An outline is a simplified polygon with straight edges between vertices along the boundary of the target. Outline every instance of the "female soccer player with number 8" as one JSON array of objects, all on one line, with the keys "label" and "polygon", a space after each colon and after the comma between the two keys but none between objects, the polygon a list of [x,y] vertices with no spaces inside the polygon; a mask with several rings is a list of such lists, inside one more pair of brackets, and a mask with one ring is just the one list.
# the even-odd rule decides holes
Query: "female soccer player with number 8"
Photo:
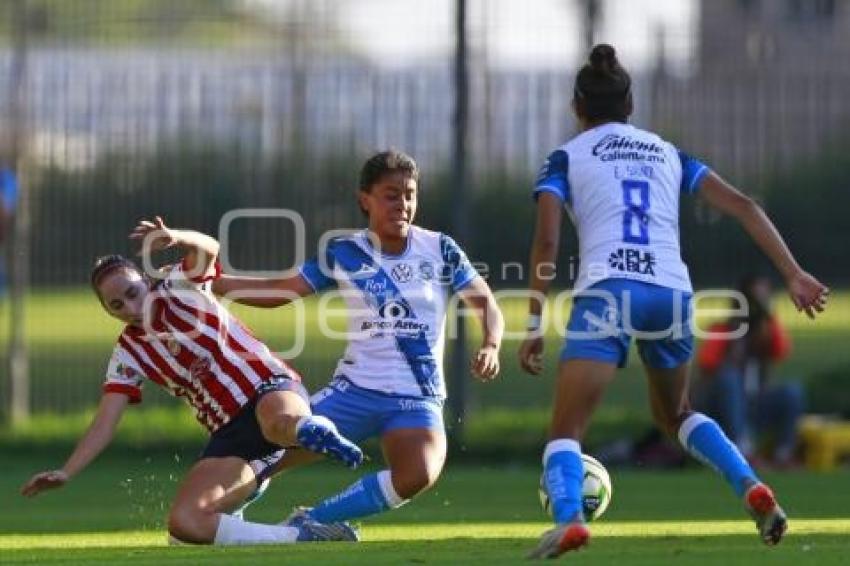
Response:
[{"label": "female soccer player with number 8", "polygon": [[543,345],[540,329],[543,295],[549,287],[539,268],[556,260],[564,207],[569,211],[578,232],[580,265],[565,346],[562,350],[550,436],[543,458],[545,479],[552,504],[555,527],[544,534],[531,557],[554,557],[587,544],[590,535],[581,512],[582,467],[580,442],[593,412],[617,368],[625,365],[630,339],[634,337],[648,376],[652,413],[657,424],[700,461],[721,472],[755,520],[762,539],[768,544],[778,544],[786,528],[786,517],[772,493],[712,419],[691,410],[688,400],[688,366],[694,341],[690,331],[691,287],[688,271],[679,254],[679,195],[700,194],[710,206],[735,217],[784,277],[795,306],[812,318],[825,307],[828,289],[799,266],[773,224],[758,205],[699,162],[654,134],[626,124],[632,109],[631,79],[610,45],[597,45],[576,78],[572,105],[583,131],[549,155],[536,183],[537,219],[531,252],[529,332],[519,351],[521,366],[530,374],[540,374]]}]

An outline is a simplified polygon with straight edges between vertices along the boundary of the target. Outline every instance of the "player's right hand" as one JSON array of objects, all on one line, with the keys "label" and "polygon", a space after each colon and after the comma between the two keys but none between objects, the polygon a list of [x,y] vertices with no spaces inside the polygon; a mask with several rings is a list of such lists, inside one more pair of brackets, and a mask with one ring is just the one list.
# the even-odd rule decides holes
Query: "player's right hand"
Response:
[{"label": "player's right hand", "polygon": [[178,244],[179,239],[174,231],[165,225],[163,219],[159,216],[155,216],[153,221],[142,219],[130,234],[129,239],[140,241],[142,245],[138,255],[140,255],[169,248]]},{"label": "player's right hand", "polygon": [[23,485],[20,491],[23,496],[32,497],[43,491],[58,488],[64,486],[69,479],[68,474],[61,470],[53,470],[39,473],[33,476],[27,483]]},{"label": "player's right hand", "polygon": [[491,344],[484,344],[473,356],[471,366],[472,373],[481,380],[486,382],[494,380],[498,374],[500,369],[499,354],[499,347]]},{"label": "player's right hand", "polygon": [[817,313],[823,312],[826,305],[829,292],[829,289],[810,274],[801,270],[787,281],[787,285],[792,300],[798,311],[804,311],[810,319],[814,319]]},{"label": "player's right hand", "polygon": [[521,345],[518,353],[520,365],[525,372],[534,375],[540,374],[543,369],[542,357],[544,346],[543,337],[539,335],[539,331],[528,335]]}]

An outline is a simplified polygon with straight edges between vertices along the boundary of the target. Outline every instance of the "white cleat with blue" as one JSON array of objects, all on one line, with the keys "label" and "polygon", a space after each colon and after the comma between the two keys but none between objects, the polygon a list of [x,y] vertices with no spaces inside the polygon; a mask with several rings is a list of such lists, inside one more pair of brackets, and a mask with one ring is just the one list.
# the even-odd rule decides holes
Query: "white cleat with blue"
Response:
[{"label": "white cleat with blue", "polygon": [[348,467],[353,469],[358,467],[363,462],[364,456],[362,450],[356,445],[341,435],[332,421],[322,416],[313,415],[302,419],[296,432],[298,443],[307,450],[339,460]]}]

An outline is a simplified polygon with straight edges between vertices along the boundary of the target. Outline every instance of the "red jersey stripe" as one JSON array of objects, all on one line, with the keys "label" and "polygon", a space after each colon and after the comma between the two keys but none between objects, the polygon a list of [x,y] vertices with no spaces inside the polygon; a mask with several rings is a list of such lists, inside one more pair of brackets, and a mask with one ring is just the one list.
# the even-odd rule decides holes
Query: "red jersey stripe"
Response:
[{"label": "red jersey stripe", "polygon": [[[162,373],[168,377],[171,381],[184,387],[184,389],[192,393],[189,399],[190,403],[199,411],[197,415],[199,419],[203,416],[207,422],[200,421],[209,428],[213,424],[215,429],[226,421],[218,415],[216,410],[209,402],[205,402],[203,398],[203,393],[190,382],[180,378],[166,360],[162,358],[153,346],[146,341],[141,339],[137,341],[142,347],[146,354]],[[169,389],[173,390],[170,386]]]},{"label": "red jersey stripe", "polygon": [[180,308],[189,315],[199,320],[203,318],[209,320],[208,326],[216,331],[219,336],[223,338],[229,348],[248,364],[261,381],[265,381],[276,375],[280,374],[285,367],[281,368],[275,367],[276,360],[272,357],[266,346],[247,333],[255,342],[250,349],[240,342],[229,329],[230,325],[236,325],[244,331],[244,326],[234,317],[225,315],[230,324],[226,328],[217,315],[206,311],[202,311],[184,303],[174,296],[172,300],[173,304]]},{"label": "red jersey stripe", "polygon": [[196,344],[206,350],[213,358],[224,373],[236,384],[248,400],[252,399],[256,392],[256,387],[249,377],[236,367],[223,355],[219,342],[212,339],[183,319],[174,312],[172,305],[170,301],[165,310],[166,321],[189,338]]},{"label": "red jersey stripe", "polygon": [[[204,380],[203,385],[211,396],[216,400],[230,417],[236,416],[242,408],[242,404],[235,398],[233,393],[222,383],[217,378]],[[203,358],[196,355],[187,347],[177,341],[180,346],[179,351],[175,356],[173,352],[171,354],[176,362],[187,371],[191,373],[194,365]]]}]

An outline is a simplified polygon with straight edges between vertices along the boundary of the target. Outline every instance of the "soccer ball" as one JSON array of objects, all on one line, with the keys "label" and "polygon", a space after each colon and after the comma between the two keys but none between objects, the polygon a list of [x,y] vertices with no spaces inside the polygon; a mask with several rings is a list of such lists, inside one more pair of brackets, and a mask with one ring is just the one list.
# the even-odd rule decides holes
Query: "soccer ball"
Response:
[{"label": "soccer ball", "polygon": [[[598,460],[586,454],[582,454],[584,473],[582,489],[582,501],[584,517],[587,522],[599,519],[604,513],[610,504],[613,492],[610,476],[605,468]],[[541,504],[545,512],[551,516],[552,511],[548,492],[547,492],[543,475],[541,475],[538,492]]]}]

